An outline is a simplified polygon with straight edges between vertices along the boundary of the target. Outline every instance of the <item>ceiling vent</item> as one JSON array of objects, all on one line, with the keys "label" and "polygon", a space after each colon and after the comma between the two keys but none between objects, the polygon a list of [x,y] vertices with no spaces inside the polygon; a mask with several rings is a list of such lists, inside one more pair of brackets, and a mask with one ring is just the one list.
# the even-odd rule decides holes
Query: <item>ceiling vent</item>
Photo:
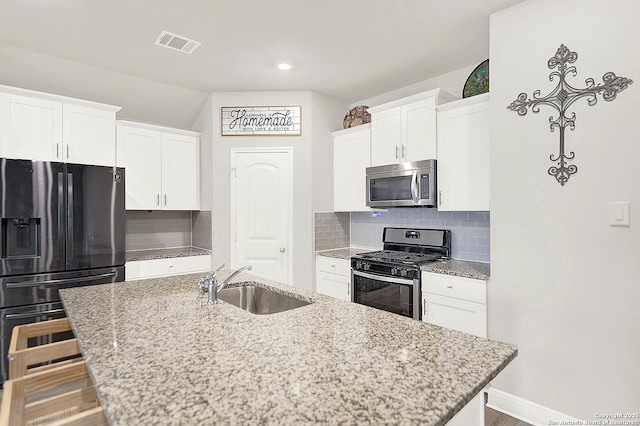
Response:
[{"label": "ceiling vent", "polygon": [[166,31],[162,31],[156,40],[154,44],[189,54],[193,53],[197,47],[201,46],[201,43],[173,33]]}]

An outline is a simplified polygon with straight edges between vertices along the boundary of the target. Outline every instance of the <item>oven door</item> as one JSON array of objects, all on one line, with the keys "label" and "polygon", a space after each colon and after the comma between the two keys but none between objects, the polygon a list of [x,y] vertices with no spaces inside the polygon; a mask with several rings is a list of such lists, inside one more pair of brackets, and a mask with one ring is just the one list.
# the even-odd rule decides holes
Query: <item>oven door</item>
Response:
[{"label": "oven door", "polygon": [[420,284],[419,279],[412,279],[387,276],[352,270],[352,301],[364,305],[395,313],[418,320],[420,319]]}]

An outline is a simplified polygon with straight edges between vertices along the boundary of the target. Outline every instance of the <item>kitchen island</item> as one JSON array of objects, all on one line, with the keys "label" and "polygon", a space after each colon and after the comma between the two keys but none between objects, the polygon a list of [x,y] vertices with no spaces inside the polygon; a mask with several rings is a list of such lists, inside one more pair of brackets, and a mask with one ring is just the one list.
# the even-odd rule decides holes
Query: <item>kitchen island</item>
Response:
[{"label": "kitchen island", "polygon": [[[222,301],[214,306],[197,297],[197,275],[187,275],[60,290],[62,299],[84,355],[109,422],[114,425],[149,424],[307,424],[405,424],[444,425],[518,354],[515,346],[484,339],[256,277],[245,273],[235,279],[313,302],[306,306],[270,315],[254,315]],[[231,271],[220,271],[222,281]]]}]

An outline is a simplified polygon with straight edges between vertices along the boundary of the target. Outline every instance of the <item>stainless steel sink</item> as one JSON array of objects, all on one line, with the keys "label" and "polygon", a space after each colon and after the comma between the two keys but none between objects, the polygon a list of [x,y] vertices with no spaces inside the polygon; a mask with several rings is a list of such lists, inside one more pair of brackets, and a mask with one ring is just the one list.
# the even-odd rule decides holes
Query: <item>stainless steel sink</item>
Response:
[{"label": "stainless steel sink", "polygon": [[254,314],[261,315],[271,314],[285,311],[308,305],[312,303],[292,297],[264,288],[251,285],[242,286],[223,289],[218,294],[218,298],[228,303]]}]

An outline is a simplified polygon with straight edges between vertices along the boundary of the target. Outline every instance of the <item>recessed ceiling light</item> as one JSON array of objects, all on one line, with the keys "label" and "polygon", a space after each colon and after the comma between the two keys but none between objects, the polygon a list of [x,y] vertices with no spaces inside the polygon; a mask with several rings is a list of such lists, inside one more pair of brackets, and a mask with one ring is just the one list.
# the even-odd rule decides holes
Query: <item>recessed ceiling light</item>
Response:
[{"label": "recessed ceiling light", "polygon": [[281,63],[277,65],[277,68],[280,70],[287,71],[291,69],[292,68],[290,64],[286,63]]}]

